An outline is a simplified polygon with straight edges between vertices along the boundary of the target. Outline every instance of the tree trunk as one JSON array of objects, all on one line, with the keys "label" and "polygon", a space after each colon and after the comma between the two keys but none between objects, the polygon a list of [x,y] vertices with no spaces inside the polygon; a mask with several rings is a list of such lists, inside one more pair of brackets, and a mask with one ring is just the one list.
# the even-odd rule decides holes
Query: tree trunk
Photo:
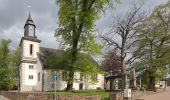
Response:
[{"label": "tree trunk", "polygon": [[[67,85],[67,90],[72,90],[73,85],[74,71],[74,66],[77,60],[78,45],[79,39],[82,32],[82,31],[84,24],[84,18],[86,17],[82,17],[81,20],[82,21],[78,26],[77,28],[75,20],[76,19],[74,16],[73,20],[74,26],[73,32],[73,36],[71,37],[73,37],[72,41],[73,45],[72,43],[72,49],[71,47],[72,51],[72,55],[71,53],[72,61],[72,65],[69,70],[69,81]],[[82,8],[82,12],[84,12],[86,14],[85,12],[88,10],[88,2],[89,1],[85,0],[83,2]],[[94,2],[92,2],[91,6],[89,7],[91,7]],[[84,16],[86,16],[85,14]]]},{"label": "tree trunk", "polygon": [[77,50],[78,46],[78,43],[80,35],[82,30],[83,25],[84,24],[80,25],[80,27],[77,33],[76,31],[73,35],[73,42],[71,56],[72,64],[69,69],[69,83],[68,81],[66,90],[72,90],[73,88],[73,83],[74,79],[73,81],[74,77],[74,66],[77,60],[77,56],[78,48]]},{"label": "tree trunk", "polygon": [[[76,62],[77,58],[77,51],[78,39],[73,39],[73,43],[72,52],[71,57],[72,55],[72,64],[69,69],[69,83],[68,81],[66,90],[72,90],[73,89],[73,85],[74,71],[74,66]],[[76,38],[76,37],[75,36],[75,38]]]},{"label": "tree trunk", "polygon": [[149,78],[148,90],[149,89],[153,90],[155,86],[155,77],[151,76]]},{"label": "tree trunk", "polygon": [[65,89],[69,91],[73,90],[73,83],[67,83],[67,88]]},{"label": "tree trunk", "polygon": [[69,74],[69,78],[67,84],[66,90],[71,91],[69,90],[73,90],[73,80],[74,76],[73,67],[70,67]]}]

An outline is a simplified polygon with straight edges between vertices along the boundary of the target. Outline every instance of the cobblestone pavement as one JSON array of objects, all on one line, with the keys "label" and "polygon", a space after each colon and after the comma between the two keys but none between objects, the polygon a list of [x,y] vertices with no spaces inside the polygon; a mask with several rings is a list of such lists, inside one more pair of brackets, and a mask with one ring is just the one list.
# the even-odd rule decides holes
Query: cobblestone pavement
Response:
[{"label": "cobblestone pavement", "polygon": [[6,98],[0,95],[0,100],[10,100]]},{"label": "cobblestone pavement", "polygon": [[149,95],[142,97],[141,97],[135,100],[170,100],[170,87],[168,87],[165,92],[161,93],[157,93],[155,94]]}]

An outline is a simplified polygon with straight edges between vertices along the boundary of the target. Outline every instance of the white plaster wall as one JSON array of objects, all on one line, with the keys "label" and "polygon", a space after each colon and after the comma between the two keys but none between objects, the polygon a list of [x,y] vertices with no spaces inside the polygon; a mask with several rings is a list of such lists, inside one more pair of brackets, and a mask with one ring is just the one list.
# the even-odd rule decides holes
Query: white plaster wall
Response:
[{"label": "white plaster wall", "polygon": [[[36,70],[37,64],[27,63],[23,63],[22,69],[23,67],[24,70],[25,76],[24,74],[25,80],[23,84],[26,85],[31,86],[36,85],[37,81],[37,73],[36,75],[37,71]],[[29,69],[29,65],[33,65],[35,67],[33,69]],[[33,75],[33,79],[29,79],[29,75]]]},{"label": "white plaster wall", "polygon": [[[53,83],[54,84],[55,84],[53,78],[53,74],[52,76],[51,70],[44,70],[44,90],[47,91],[51,91],[55,90],[55,89],[51,87]],[[93,84],[89,82],[83,82],[83,89],[97,89],[99,87],[102,89],[104,89],[104,76],[100,74],[98,74],[97,79],[98,77],[98,82],[94,84]],[[66,82],[61,80],[61,78],[58,78],[60,79],[56,81],[56,90],[64,90],[67,86],[67,83]],[[75,90],[79,90],[79,83],[81,82],[75,82],[73,83],[73,87]],[[76,78],[78,79],[80,75],[77,71],[75,74],[75,78]]]},{"label": "white plaster wall", "polygon": [[[23,56],[21,57],[26,57],[37,58],[37,52],[39,52],[40,43],[26,40],[23,40],[22,45],[22,49],[23,55],[22,53]],[[30,48],[30,44],[33,44],[33,53],[34,54],[30,55],[30,50],[29,52]]]},{"label": "white plaster wall", "polygon": [[[42,91],[42,69],[41,65],[37,64],[26,63],[22,63],[21,66],[22,66],[21,69],[21,84],[23,88],[24,91]],[[35,67],[33,69],[29,69],[29,65],[33,65]],[[24,90],[25,87],[30,87],[31,90]],[[38,81],[38,74],[40,71],[40,81]],[[29,75],[33,75],[33,79],[29,79]]]},{"label": "white plaster wall", "polygon": [[[29,91],[40,91],[42,90],[42,65],[41,67],[39,60],[36,66],[36,68],[35,66],[33,70],[29,69],[29,64],[25,63],[22,64],[22,79],[23,85],[28,87],[31,86],[32,86],[32,90]],[[54,87],[55,81],[53,80],[53,76],[51,70],[46,70],[48,69],[44,70],[44,91],[54,91],[55,89],[52,85],[52,83]],[[102,90],[104,87],[104,76],[99,74],[98,75],[98,82],[94,84],[88,82],[84,82],[83,85],[83,89],[97,89],[97,87],[100,87]],[[56,81],[56,90],[64,90],[66,88],[67,84],[66,82],[61,80],[61,78],[58,78],[60,79]],[[73,83],[73,87],[75,90],[79,90],[79,83],[81,82],[75,82]],[[34,79],[30,80],[28,79],[29,75],[34,75]],[[41,75],[40,81],[38,81],[38,72],[40,72],[41,73],[40,77]],[[79,77],[80,76],[78,72],[77,74],[76,72],[75,77]]]},{"label": "white plaster wall", "polygon": [[[37,73],[33,70],[30,70],[29,67],[29,63],[21,63],[20,70],[20,80],[21,82],[20,87],[21,85],[20,90],[23,91],[33,91],[33,87],[36,83],[35,78],[35,73]],[[29,77],[29,75],[33,75],[34,78],[30,80]]]},{"label": "white plaster wall", "polygon": [[[48,69],[44,70],[44,91],[51,91],[55,90],[55,88],[52,87],[52,83],[54,86],[55,82],[53,78],[53,75],[51,71],[52,70],[46,70]],[[56,90],[64,90],[65,89],[67,85],[66,82],[61,80],[61,78],[58,78],[60,79],[56,81],[56,86]]]},{"label": "white plaster wall", "polygon": [[[42,67],[38,59],[37,60],[38,56],[37,58],[37,52],[39,52],[40,43],[26,40],[23,40],[21,46],[21,53],[22,51],[21,55],[22,59],[21,57],[22,62],[23,60],[32,61],[37,61],[37,64],[33,63],[21,63],[20,67],[21,83],[21,91],[41,91],[42,89],[42,77],[39,79],[41,79],[39,82],[38,79],[38,74],[40,71],[40,76],[42,76],[42,71]],[[31,56],[30,53],[30,44],[33,44],[33,53]],[[34,66],[33,69],[29,69],[29,65],[33,65]],[[33,75],[33,79],[29,79],[29,75]]]},{"label": "white plaster wall", "polygon": [[51,76],[50,70],[44,70],[43,74],[44,72],[44,91],[49,91],[51,86],[50,87],[51,82],[51,78],[50,74]]},{"label": "white plaster wall", "polygon": [[76,90],[79,90],[79,83],[78,82],[74,82],[73,84],[73,88]]},{"label": "white plaster wall", "polygon": [[98,82],[94,84],[90,83],[86,82],[88,83],[84,83],[83,88],[86,89],[97,89],[98,87],[102,89],[104,89],[104,76],[100,74],[97,75]]},{"label": "white plaster wall", "polygon": [[[75,90],[79,90],[79,82],[75,82],[73,83],[73,87]],[[79,81],[80,77],[80,73],[79,72],[75,72],[74,75],[74,79],[78,80]]]},{"label": "white plaster wall", "polygon": [[[80,82],[75,82],[73,83],[73,87],[75,90],[79,90],[79,83],[83,83],[83,89],[88,89],[86,90],[90,89],[88,90],[93,89],[97,89],[98,87],[102,89],[104,89],[104,76],[100,74],[98,74],[97,77],[98,82],[96,83],[86,82],[82,82],[78,81]],[[80,77],[80,73],[78,72],[76,72],[74,77],[79,80]]]},{"label": "white plaster wall", "polygon": [[[36,75],[35,74],[36,80],[35,79],[36,83],[34,87],[35,90],[38,91],[42,91],[42,72],[43,74],[42,70],[42,66],[40,62],[39,58],[37,58],[37,66],[35,67]],[[40,80],[38,80],[38,73],[40,73]]]}]

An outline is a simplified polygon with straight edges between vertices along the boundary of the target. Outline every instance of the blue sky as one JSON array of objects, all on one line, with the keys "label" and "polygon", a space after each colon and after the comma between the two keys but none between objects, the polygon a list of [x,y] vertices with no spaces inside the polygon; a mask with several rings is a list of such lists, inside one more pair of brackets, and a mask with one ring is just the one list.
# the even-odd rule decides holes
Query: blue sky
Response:
[{"label": "blue sky", "polygon": [[[28,6],[29,3],[31,6],[30,10],[32,15],[32,17],[35,23],[37,28],[36,30],[36,34],[39,39],[43,41],[42,42],[41,46],[43,46],[51,48],[58,48],[58,43],[54,37],[54,32],[57,27],[57,16],[58,8],[54,1],[55,0],[0,0],[0,39],[4,38],[8,38],[12,40],[12,42],[10,46],[10,48],[15,49],[19,44],[21,38],[24,34],[24,27],[23,29],[26,19],[27,19],[29,10],[27,6]],[[117,16],[128,11],[131,6],[132,6],[132,2],[134,1],[138,2],[140,0],[120,0],[123,2],[115,5],[116,9],[107,11],[107,13],[103,14],[101,14],[101,19],[96,22],[96,29],[101,32],[108,29],[108,27],[110,27]],[[155,6],[159,5],[160,4],[165,3],[169,0],[144,0],[145,4],[143,8],[145,9],[143,10],[149,11],[151,12]]]}]

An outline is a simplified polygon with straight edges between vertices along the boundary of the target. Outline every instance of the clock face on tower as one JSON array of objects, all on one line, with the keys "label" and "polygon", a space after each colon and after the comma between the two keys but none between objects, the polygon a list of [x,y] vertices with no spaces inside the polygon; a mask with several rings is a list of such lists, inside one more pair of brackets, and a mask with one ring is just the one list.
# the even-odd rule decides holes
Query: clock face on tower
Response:
[{"label": "clock face on tower", "polygon": [[29,26],[29,36],[34,36],[34,26]]}]

